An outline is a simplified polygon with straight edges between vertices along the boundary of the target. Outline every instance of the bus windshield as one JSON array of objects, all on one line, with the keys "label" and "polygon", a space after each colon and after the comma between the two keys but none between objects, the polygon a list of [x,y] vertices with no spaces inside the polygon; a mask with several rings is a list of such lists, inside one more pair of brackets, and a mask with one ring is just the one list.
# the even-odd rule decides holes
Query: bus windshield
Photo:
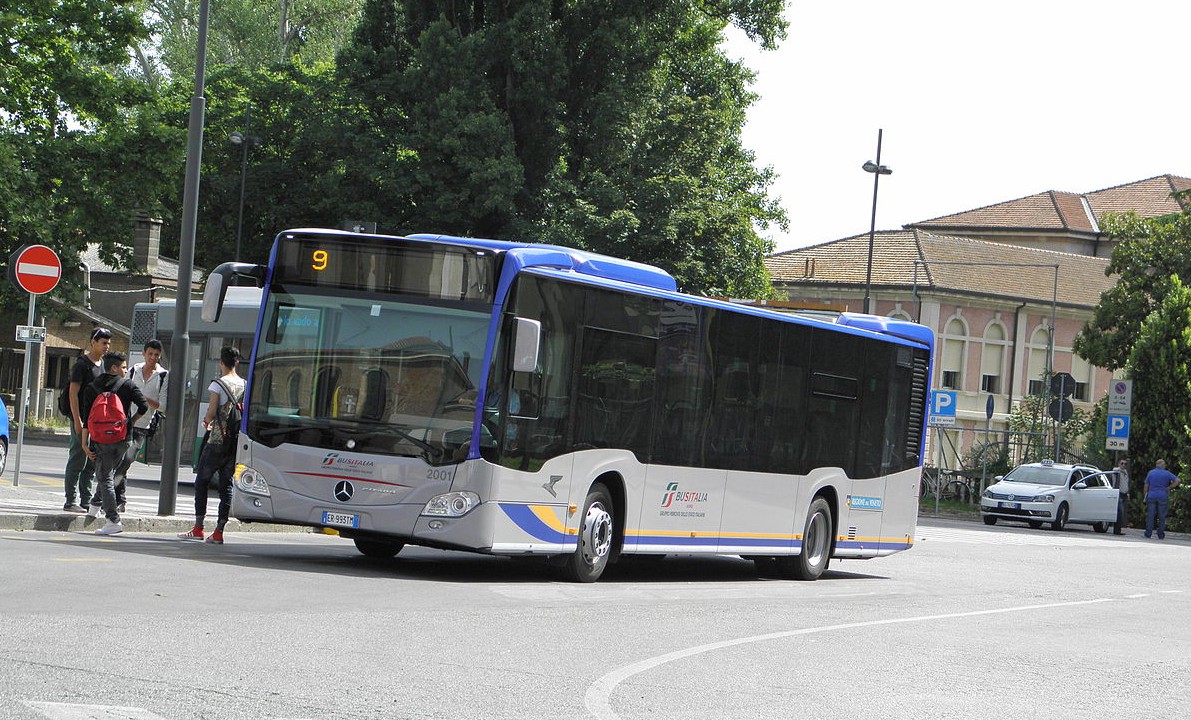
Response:
[{"label": "bus windshield", "polygon": [[384,455],[420,457],[434,465],[457,461],[458,452],[470,439],[490,308],[486,303],[357,293],[297,292],[274,286],[266,305],[256,354],[247,429],[250,438],[272,448],[287,443]]}]

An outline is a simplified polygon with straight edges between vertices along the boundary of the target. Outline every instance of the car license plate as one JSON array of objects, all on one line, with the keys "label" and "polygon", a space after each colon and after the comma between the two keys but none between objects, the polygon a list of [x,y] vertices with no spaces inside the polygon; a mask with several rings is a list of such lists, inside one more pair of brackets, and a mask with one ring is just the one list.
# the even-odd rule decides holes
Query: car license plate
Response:
[{"label": "car license plate", "polygon": [[334,512],[324,511],[322,517],[322,521],[324,525],[333,526],[341,526],[355,528],[359,528],[359,516],[354,514],[338,513]]},{"label": "car license plate", "polygon": [[1005,509],[1010,509],[1019,510],[1021,506],[1020,503],[1012,502],[1000,502],[998,507]]}]

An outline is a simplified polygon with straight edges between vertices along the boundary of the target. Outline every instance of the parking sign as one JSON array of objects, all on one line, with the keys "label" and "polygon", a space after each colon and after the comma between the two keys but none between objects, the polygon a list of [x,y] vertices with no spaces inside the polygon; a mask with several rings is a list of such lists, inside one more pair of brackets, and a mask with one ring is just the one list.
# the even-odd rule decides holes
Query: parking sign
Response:
[{"label": "parking sign", "polygon": [[930,418],[929,425],[955,425],[956,419],[956,403],[957,395],[956,391],[949,391],[940,390],[931,392]]},{"label": "parking sign", "polygon": [[1106,450],[1128,450],[1128,443],[1130,427],[1130,415],[1108,415],[1107,419],[1106,438]]}]

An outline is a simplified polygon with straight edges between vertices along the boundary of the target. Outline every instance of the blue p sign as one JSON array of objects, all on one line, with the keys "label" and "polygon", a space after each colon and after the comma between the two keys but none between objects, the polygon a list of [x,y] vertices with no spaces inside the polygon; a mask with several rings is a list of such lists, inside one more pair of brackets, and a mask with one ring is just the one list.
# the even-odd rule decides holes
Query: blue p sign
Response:
[{"label": "blue p sign", "polygon": [[1130,427],[1130,416],[1124,415],[1108,415],[1107,434],[1109,438],[1128,438]]},{"label": "blue p sign", "polygon": [[954,425],[956,416],[956,403],[957,393],[953,391],[931,391],[931,402],[930,423],[937,425]]}]

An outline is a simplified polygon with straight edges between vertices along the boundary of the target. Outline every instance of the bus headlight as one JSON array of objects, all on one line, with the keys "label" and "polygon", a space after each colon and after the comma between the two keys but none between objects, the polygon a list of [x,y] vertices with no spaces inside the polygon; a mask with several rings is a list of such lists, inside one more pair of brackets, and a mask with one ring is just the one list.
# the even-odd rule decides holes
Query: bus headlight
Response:
[{"label": "bus headlight", "polygon": [[270,496],[270,489],[263,475],[258,471],[246,465],[238,465],[236,469],[235,480],[237,490],[247,493],[264,496]]},{"label": "bus headlight", "polygon": [[433,497],[427,502],[421,514],[424,516],[459,517],[464,515],[480,504],[480,498],[476,493],[468,492],[452,492]]}]

